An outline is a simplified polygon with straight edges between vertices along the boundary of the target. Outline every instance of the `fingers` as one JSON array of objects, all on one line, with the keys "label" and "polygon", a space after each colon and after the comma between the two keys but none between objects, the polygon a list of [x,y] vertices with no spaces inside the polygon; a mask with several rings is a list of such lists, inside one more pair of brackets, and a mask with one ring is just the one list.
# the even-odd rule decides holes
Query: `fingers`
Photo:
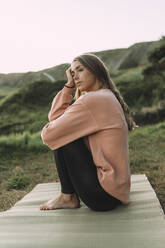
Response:
[{"label": "fingers", "polygon": [[69,67],[66,71],[66,76],[67,74],[68,81],[73,82],[74,85],[74,79],[71,72],[71,67]]},{"label": "fingers", "polygon": [[66,73],[72,77],[71,67],[69,67],[66,71]]}]

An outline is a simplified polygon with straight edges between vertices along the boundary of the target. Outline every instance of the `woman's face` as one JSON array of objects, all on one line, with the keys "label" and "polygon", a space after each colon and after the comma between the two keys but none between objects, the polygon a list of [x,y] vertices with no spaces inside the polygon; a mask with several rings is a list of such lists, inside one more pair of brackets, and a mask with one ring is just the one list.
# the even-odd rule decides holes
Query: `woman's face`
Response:
[{"label": "woman's face", "polygon": [[73,61],[71,64],[71,70],[72,76],[74,80],[76,86],[81,92],[84,91],[88,92],[90,91],[94,91],[99,89],[99,83],[95,75],[92,73],[78,61]]}]

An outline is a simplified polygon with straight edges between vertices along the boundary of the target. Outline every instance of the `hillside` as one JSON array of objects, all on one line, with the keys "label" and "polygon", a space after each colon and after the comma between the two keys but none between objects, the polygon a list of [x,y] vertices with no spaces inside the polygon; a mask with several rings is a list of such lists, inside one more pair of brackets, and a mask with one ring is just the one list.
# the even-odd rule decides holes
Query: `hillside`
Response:
[{"label": "hillside", "polygon": [[[101,58],[105,63],[110,72],[110,74],[115,72],[117,70],[121,70],[125,69],[134,68],[148,63],[147,58],[147,53],[157,46],[159,46],[162,41],[153,41],[147,42],[137,43],[127,48],[115,49],[108,50],[97,52],[90,52]],[[65,72],[69,65],[70,64],[61,64],[56,66],[49,68],[36,72],[30,71],[26,73],[16,73],[0,74],[0,85],[2,89],[6,87],[6,91],[4,93],[10,88],[14,89],[22,86],[30,82],[40,81],[48,79],[48,75],[52,76],[56,81],[61,80],[66,80],[66,76]]]},{"label": "hillside", "polygon": [[137,43],[127,48],[121,49],[119,49],[107,50],[93,53],[95,54],[101,58],[106,64],[111,73],[117,70],[133,68],[137,67],[141,65],[144,65],[148,63],[147,56],[148,52],[149,52],[153,49],[158,46],[163,42],[161,41],[150,41],[152,42],[147,42]]},{"label": "hillside", "polygon": [[12,73],[4,74],[0,74],[0,86],[2,87],[7,86],[5,87],[17,88],[27,84],[28,83],[38,81],[45,80],[49,79],[48,75],[51,75],[54,79],[54,81],[63,80],[65,79],[66,81],[66,75],[65,77],[64,71],[68,68],[69,64],[60,64],[62,65],[58,65],[51,68],[46,69],[36,72],[18,73]]}]

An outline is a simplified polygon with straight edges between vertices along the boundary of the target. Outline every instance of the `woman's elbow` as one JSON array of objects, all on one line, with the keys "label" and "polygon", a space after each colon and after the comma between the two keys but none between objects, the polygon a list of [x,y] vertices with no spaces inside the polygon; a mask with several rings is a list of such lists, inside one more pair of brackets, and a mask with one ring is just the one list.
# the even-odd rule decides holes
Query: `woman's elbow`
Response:
[{"label": "woman's elbow", "polygon": [[49,111],[48,116],[49,123],[51,121],[52,121],[51,115],[52,115],[51,111]]},{"label": "woman's elbow", "polygon": [[49,143],[50,137],[48,136],[50,136],[48,131],[47,131],[46,127],[44,127],[41,132],[41,137],[44,144],[45,144]]},{"label": "woman's elbow", "polygon": [[43,144],[46,144],[45,136],[43,130],[41,132],[41,137]]},{"label": "woman's elbow", "polygon": [[42,140],[44,144],[46,144],[48,146],[57,139],[58,139],[58,135],[56,131],[55,133],[55,130],[52,130],[48,128],[44,127],[41,133]]}]

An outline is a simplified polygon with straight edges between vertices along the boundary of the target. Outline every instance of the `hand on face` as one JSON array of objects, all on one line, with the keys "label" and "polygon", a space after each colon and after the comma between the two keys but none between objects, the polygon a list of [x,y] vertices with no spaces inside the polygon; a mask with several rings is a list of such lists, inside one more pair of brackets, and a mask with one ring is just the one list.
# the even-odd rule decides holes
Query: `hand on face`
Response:
[{"label": "hand on face", "polygon": [[66,70],[66,74],[68,79],[68,83],[69,83],[75,86],[74,78],[73,77],[71,73],[71,67],[70,67]]}]

